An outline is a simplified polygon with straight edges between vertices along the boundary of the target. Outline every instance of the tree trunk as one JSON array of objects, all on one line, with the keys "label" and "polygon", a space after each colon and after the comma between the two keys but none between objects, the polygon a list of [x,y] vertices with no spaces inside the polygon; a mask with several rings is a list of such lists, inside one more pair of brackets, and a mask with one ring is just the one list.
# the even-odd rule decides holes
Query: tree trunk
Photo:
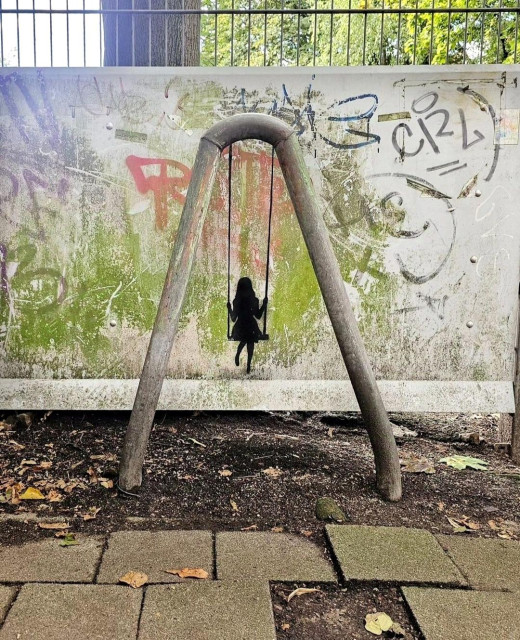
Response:
[{"label": "tree trunk", "polygon": [[[200,62],[200,15],[176,15],[154,14],[135,15],[122,13],[118,15],[105,13],[103,17],[104,35],[104,66],[198,66]],[[196,10],[200,9],[200,0],[102,0],[103,10],[140,10],[191,9]]]}]

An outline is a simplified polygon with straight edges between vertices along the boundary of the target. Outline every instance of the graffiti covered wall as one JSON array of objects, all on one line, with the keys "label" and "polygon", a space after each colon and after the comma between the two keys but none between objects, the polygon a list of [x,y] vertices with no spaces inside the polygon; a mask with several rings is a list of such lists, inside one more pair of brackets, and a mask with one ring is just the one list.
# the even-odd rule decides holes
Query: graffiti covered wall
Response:
[{"label": "graffiti covered wall", "polygon": [[[517,67],[385,68],[357,69],[174,70],[1,70],[0,84],[0,377],[7,379],[102,379],[139,377],[199,140],[205,129],[233,113],[265,112],[286,121],[298,135],[341,269],[377,377],[385,380],[512,381],[517,324],[520,225],[518,221],[518,151],[520,99]],[[275,162],[268,328],[270,340],[257,345],[251,380],[335,380],[347,377],[280,171]],[[220,381],[245,379],[245,371],[234,363],[235,344],[226,339],[228,228],[228,153],[224,152],[170,364],[170,378]],[[263,299],[270,189],[271,150],[261,142],[234,144],[232,154],[231,296],[241,275],[250,276],[258,298]]]}]

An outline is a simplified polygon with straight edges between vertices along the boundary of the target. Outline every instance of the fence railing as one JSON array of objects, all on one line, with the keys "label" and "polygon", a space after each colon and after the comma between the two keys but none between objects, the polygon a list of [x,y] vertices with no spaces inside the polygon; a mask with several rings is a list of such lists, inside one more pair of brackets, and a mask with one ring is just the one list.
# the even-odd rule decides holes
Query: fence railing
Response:
[{"label": "fence railing", "polygon": [[332,66],[355,65],[513,63],[518,61],[520,0],[201,0],[151,0],[2,0],[0,8],[0,58],[2,66],[163,66],[190,65],[213,66]]}]

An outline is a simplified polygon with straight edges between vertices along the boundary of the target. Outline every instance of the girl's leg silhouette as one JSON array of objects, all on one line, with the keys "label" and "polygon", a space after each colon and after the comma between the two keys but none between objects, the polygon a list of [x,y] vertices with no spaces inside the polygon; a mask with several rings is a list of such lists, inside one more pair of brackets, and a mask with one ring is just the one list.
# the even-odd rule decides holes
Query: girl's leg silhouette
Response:
[{"label": "girl's leg silhouette", "polygon": [[240,362],[239,363],[240,355],[247,342],[241,341],[238,346],[235,358],[235,362],[236,366],[239,366]]},{"label": "girl's leg silhouette", "polygon": [[253,357],[255,343],[253,342],[248,342],[247,345],[247,352],[248,356],[247,361],[247,373],[250,373],[252,357]]}]

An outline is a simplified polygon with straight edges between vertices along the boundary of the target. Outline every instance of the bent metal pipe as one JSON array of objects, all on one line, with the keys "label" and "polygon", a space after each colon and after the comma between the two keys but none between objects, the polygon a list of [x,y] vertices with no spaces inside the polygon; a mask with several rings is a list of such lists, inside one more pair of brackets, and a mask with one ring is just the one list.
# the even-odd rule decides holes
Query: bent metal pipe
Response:
[{"label": "bent metal pipe", "polygon": [[377,487],[384,498],[393,501],[399,500],[402,494],[399,458],[392,430],[352,309],[304,159],[296,136],[291,128],[273,116],[254,114],[240,114],[225,119],[208,130],[200,142],[159,306],[124,443],[120,467],[119,486],[123,492],[134,492],[141,486],[144,458],[184,299],[204,221],[215,176],[220,152],[238,140],[257,139],[272,145],[275,149],[339,346],[369,435],[375,458]]}]

